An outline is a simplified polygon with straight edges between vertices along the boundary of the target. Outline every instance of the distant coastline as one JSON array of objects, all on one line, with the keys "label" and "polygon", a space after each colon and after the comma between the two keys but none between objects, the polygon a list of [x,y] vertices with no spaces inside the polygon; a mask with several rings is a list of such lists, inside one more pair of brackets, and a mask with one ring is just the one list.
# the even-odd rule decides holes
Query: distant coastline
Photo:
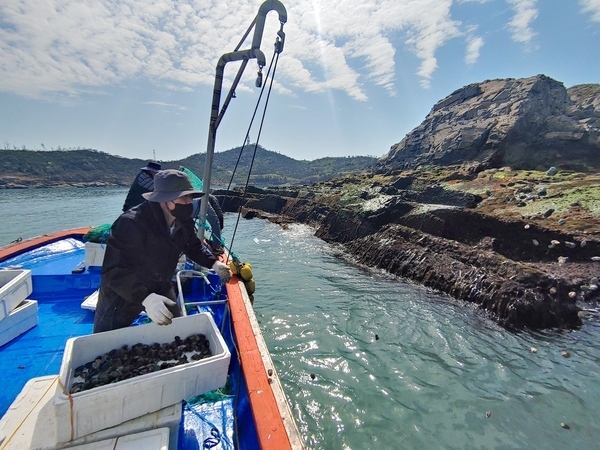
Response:
[{"label": "distant coastline", "polygon": [[85,183],[64,183],[52,184],[36,183],[33,179],[31,184],[18,184],[8,183],[0,186],[0,190],[4,189],[9,190],[41,189],[54,189],[77,188],[83,189],[90,188],[113,188],[117,189],[119,188],[123,189],[129,187],[127,186],[118,184],[102,183],[95,182]]},{"label": "distant coastline", "polygon": [[[148,162],[144,160],[123,158],[94,150],[38,151],[34,150],[0,150],[0,189],[56,188],[75,187],[128,187],[142,167]],[[372,166],[377,162],[377,158],[365,156],[343,157],[329,157],[311,161],[299,161],[263,148],[259,146],[254,161],[252,159],[253,152],[247,150],[240,155],[240,147],[215,154],[213,162],[212,185],[229,185],[234,174],[233,184],[241,185],[246,183],[249,168],[252,167],[251,184],[258,186],[279,186],[289,184],[311,184],[351,173],[359,173]],[[204,173],[205,154],[196,154],[182,160],[161,162],[163,168],[168,169],[184,166],[200,176]]]}]

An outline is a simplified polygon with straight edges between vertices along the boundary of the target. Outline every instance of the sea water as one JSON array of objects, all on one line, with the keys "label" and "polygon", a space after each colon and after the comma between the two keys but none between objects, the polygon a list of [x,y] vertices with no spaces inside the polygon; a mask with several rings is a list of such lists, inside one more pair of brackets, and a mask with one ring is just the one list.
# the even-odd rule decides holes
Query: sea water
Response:
[{"label": "sea water", "polygon": [[[314,230],[301,224],[283,228],[264,220],[240,220],[232,247],[242,260],[252,264],[256,285],[255,312],[307,449],[594,449],[599,448],[600,430],[600,320],[588,319],[580,330],[511,333],[495,324],[473,305],[450,298],[370,268],[358,266],[342,250],[313,237]],[[0,230],[0,247],[12,241],[66,228],[111,223],[119,214],[127,191],[122,189],[44,189],[0,191],[3,218]],[[225,217],[224,236],[230,243],[238,216],[229,212]]]}]

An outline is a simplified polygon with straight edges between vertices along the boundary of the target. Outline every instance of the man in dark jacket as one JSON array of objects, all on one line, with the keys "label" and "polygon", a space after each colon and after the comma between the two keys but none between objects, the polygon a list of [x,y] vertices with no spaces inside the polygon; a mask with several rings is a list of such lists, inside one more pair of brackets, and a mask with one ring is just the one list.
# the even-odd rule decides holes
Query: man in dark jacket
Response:
[{"label": "man in dark jacket", "polygon": [[144,194],[146,201],[122,214],[112,225],[101,272],[101,284],[94,322],[94,332],[101,332],[129,326],[144,309],[152,321],[160,325],[169,325],[173,317],[180,315],[171,281],[181,254],[185,255],[202,266],[214,269],[224,282],[230,281],[231,273],[229,267],[217,259],[196,236],[192,214],[192,198],[203,196],[202,192],[194,190],[187,175],[177,170],[166,170],[156,173],[154,192]]},{"label": "man in dark jacket", "polygon": [[[221,236],[221,232],[224,226],[224,217],[222,209],[216,196],[209,194],[209,202],[207,206],[206,220],[210,226],[211,232],[211,236],[209,241],[212,251],[215,255],[220,255],[224,253],[223,242]],[[195,199],[193,202],[193,217],[196,221],[200,213],[200,199]]]},{"label": "man in dark jacket", "polygon": [[142,194],[152,192],[154,188],[154,182],[153,180],[156,173],[162,169],[161,164],[150,161],[146,166],[141,168],[139,172],[131,186],[123,206],[123,212],[125,212],[131,208],[140,204],[145,200]]}]

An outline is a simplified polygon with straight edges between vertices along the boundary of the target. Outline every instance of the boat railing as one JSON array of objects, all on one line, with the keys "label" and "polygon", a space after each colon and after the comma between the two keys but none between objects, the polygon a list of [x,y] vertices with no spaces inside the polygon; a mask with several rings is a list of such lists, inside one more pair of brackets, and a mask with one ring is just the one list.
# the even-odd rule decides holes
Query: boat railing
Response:
[{"label": "boat railing", "polygon": [[216,288],[211,282],[205,272],[188,269],[177,271],[176,276],[176,280],[178,291],[177,301],[181,310],[183,316],[187,316],[187,307],[194,307],[198,308],[205,306],[224,304],[228,302],[228,298],[213,300],[204,300],[200,301],[186,302],[184,296],[184,292],[182,282],[182,278],[186,279],[195,278],[202,278],[209,289],[211,289],[212,293],[216,296],[221,292],[220,287]]}]

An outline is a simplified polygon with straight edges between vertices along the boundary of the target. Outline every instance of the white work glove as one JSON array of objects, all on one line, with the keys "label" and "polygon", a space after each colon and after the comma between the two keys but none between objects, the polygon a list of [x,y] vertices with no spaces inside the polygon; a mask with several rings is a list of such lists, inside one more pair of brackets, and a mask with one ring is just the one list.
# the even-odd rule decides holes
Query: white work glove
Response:
[{"label": "white work glove", "polygon": [[229,266],[220,261],[216,261],[213,265],[212,268],[221,279],[223,283],[226,283],[231,279],[232,275],[231,268],[230,270]]},{"label": "white work glove", "polygon": [[171,306],[175,306],[176,302],[164,296],[155,293],[151,293],[146,297],[142,303],[145,309],[147,314],[153,322],[159,325],[169,325],[172,321],[173,315],[166,305]]}]

